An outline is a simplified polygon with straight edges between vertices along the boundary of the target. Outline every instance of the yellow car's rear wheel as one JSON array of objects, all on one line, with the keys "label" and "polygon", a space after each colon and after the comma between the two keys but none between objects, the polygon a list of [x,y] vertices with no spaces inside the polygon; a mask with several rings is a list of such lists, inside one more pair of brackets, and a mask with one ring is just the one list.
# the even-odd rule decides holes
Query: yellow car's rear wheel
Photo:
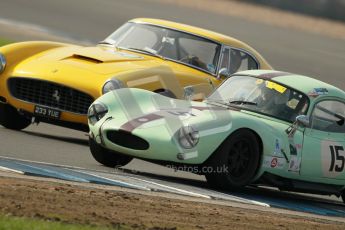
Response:
[{"label": "yellow car's rear wheel", "polygon": [[13,107],[7,104],[0,104],[0,124],[6,128],[16,130],[20,130],[24,129],[30,125],[31,123],[31,119],[21,114]]},{"label": "yellow car's rear wheel", "polygon": [[119,167],[127,165],[133,158],[125,155],[120,154],[114,151],[107,150],[97,143],[91,138],[89,138],[89,145],[91,153],[95,160],[100,163],[108,167]]}]

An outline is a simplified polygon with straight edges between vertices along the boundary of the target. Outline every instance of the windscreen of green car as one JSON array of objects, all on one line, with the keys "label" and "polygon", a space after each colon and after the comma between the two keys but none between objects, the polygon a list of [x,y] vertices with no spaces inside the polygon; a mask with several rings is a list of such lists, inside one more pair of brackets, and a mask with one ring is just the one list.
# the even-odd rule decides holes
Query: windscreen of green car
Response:
[{"label": "windscreen of green car", "polygon": [[233,106],[277,118],[283,120],[293,122],[298,115],[305,114],[307,110],[309,101],[307,96],[295,90],[279,84],[275,82],[249,76],[232,76],[219,87],[213,94],[208,97],[207,101],[213,103],[211,102],[219,103],[224,105]]},{"label": "windscreen of green car", "polygon": [[160,56],[163,58],[175,61],[207,72],[212,74],[216,74],[221,46],[222,45],[207,39],[191,34],[163,27],[148,24],[132,23],[131,22],[125,24],[108,37],[105,41],[123,49],[128,49],[133,51],[137,51],[153,55]]}]

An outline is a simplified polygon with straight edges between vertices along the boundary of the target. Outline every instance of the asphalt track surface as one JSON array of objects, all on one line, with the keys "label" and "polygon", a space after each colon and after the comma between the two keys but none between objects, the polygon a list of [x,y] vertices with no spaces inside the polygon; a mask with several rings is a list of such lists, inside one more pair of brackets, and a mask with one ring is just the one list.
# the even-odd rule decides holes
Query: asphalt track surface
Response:
[{"label": "asphalt track surface", "polygon": [[[119,26],[129,19],[139,17],[151,17],[171,20],[202,27],[233,36],[246,42],[257,49],[271,64],[276,69],[309,75],[335,85],[345,90],[345,83],[343,79],[345,71],[345,41],[308,33],[265,25],[233,17],[198,11],[188,8],[177,7],[169,5],[153,3],[146,0],[99,0],[95,1],[89,0],[61,0],[57,1],[49,0],[14,0],[8,1],[0,0],[0,12],[1,18],[43,26],[61,35],[84,41],[96,42],[102,40]],[[32,126],[21,132],[12,131],[0,127],[0,156],[81,167],[89,169],[102,170],[110,170],[96,163],[90,155],[87,144],[87,138],[84,133],[76,131],[48,125],[41,124],[37,126]],[[182,172],[176,172],[172,170],[142,161],[136,160],[126,167],[135,170],[139,173],[147,173],[160,176],[189,178],[194,183],[203,183],[204,178],[193,174]]]},{"label": "asphalt track surface", "polygon": [[51,0],[13,0],[9,1],[0,0],[0,17],[8,19],[40,25],[76,39],[94,42],[102,40],[127,20],[138,17],[152,17],[176,21],[206,28],[232,36],[244,41],[254,47],[277,69],[308,75],[324,80],[345,90],[344,74],[345,70],[345,41],[289,29],[275,27],[241,19],[234,17],[224,16],[207,12],[196,11],[190,8],[185,8],[169,5],[153,3],[147,0],[61,0],[57,1]]}]

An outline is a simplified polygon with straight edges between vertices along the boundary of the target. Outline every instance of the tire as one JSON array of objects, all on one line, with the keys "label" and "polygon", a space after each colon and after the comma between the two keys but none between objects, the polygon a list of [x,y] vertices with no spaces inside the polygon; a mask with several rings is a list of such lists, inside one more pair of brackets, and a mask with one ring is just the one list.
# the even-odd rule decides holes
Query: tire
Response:
[{"label": "tire", "polygon": [[345,190],[343,191],[341,196],[344,204],[345,204]]},{"label": "tire", "polygon": [[253,132],[244,129],[236,132],[226,139],[218,149],[213,154],[206,164],[212,168],[212,172],[206,174],[205,176],[209,184],[213,187],[220,189],[237,190],[251,183],[258,169],[260,161],[260,149],[258,141]]},{"label": "tire", "polygon": [[105,166],[114,168],[115,167],[119,167],[127,165],[133,158],[128,156],[117,153],[118,152],[108,150],[103,147],[95,142],[92,138],[89,138],[89,145],[91,153],[95,160]]},{"label": "tire", "polygon": [[31,119],[23,115],[19,114],[19,112],[13,107],[7,104],[0,104],[0,124],[6,128],[14,130],[21,130],[27,128],[31,123]]}]

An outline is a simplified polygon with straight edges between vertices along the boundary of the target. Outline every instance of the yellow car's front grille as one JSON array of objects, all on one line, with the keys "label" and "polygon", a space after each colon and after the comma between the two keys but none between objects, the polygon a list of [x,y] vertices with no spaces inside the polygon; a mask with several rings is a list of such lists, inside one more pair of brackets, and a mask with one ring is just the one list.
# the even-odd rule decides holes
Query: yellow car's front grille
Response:
[{"label": "yellow car's front grille", "polygon": [[8,83],[9,89],[12,96],[20,100],[38,105],[40,105],[58,109],[64,111],[80,114],[86,115],[89,107],[93,101],[93,98],[89,95],[72,88],[67,87],[56,83],[34,79],[17,77],[12,77],[14,78],[9,78]]}]

